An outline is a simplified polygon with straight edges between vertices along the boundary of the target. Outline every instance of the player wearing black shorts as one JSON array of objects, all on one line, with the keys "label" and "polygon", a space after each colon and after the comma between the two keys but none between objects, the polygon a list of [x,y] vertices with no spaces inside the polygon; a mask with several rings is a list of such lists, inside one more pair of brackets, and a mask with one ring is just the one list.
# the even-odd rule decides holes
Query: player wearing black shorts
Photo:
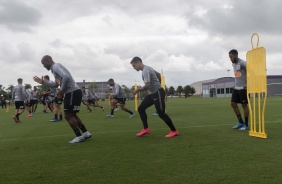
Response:
[{"label": "player wearing black shorts", "polygon": [[46,69],[51,71],[55,78],[55,82],[44,82],[43,77],[41,78],[35,76],[34,79],[37,82],[41,84],[46,85],[52,88],[56,88],[60,85],[60,90],[58,90],[58,96],[64,96],[64,110],[65,118],[74,132],[76,136],[73,140],[69,141],[70,144],[78,143],[82,142],[91,137],[91,134],[86,128],[77,114],[80,110],[80,107],[82,99],[82,92],[74,80],[71,74],[62,64],[54,62],[51,56],[45,55],[41,60],[41,62]]},{"label": "player wearing black shorts", "polygon": [[124,91],[120,85],[116,83],[115,83],[113,79],[109,79],[108,81],[108,85],[112,87],[113,91],[113,92],[108,94],[114,98],[110,101],[111,111],[111,113],[106,116],[111,117],[113,117],[114,111],[116,107],[116,104],[119,103],[121,109],[126,112],[130,114],[130,116],[128,117],[132,118],[135,114],[131,111],[125,107],[126,97],[126,95]]},{"label": "player wearing black shorts", "polygon": [[[234,70],[235,80],[235,86],[232,93],[231,104],[232,107],[237,117],[238,121],[239,121],[237,125],[233,126],[233,129],[246,130],[248,129],[248,119],[249,111],[247,97],[247,93],[246,84],[247,86],[246,79],[246,62],[238,57],[238,51],[234,49],[229,52],[229,57],[232,63],[232,65]],[[238,107],[237,103],[241,103],[241,104],[243,108],[244,112],[245,122],[242,118],[240,111]]]},{"label": "player wearing black shorts", "polygon": [[34,86],[32,91],[31,92],[31,111],[33,115],[36,111],[39,99],[39,93],[40,95],[39,91],[36,86]]},{"label": "player wearing black shorts", "polygon": [[18,85],[16,86],[15,87],[12,93],[12,98],[11,103],[13,104],[14,102],[16,108],[15,115],[14,114],[13,118],[16,123],[20,123],[21,122],[19,118],[19,117],[25,110],[25,104],[27,95],[26,92],[25,87],[21,84],[23,83],[23,79],[20,78],[16,81],[18,81]]}]

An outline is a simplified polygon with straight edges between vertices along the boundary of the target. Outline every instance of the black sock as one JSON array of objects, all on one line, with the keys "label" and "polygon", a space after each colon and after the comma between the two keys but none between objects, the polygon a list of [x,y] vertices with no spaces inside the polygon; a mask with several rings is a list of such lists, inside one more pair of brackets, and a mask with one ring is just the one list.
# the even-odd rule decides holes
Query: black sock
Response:
[{"label": "black sock", "polygon": [[60,120],[64,119],[63,118],[61,113],[60,116]]},{"label": "black sock", "polygon": [[79,129],[75,129],[77,130],[74,130],[74,132],[76,136],[77,137],[81,136],[81,133]]},{"label": "black sock", "polygon": [[56,114],[54,114],[55,119],[58,119],[58,115]]},{"label": "black sock", "polygon": [[31,111],[29,111],[29,114],[31,114]]},{"label": "black sock", "polygon": [[86,127],[85,127],[83,123],[79,128],[83,133],[87,131]]},{"label": "black sock", "polygon": [[237,115],[238,121],[243,124],[244,124],[244,122],[241,116],[242,115]]},{"label": "black sock", "polygon": [[248,128],[248,117],[245,117],[245,123]]},{"label": "black sock", "polygon": [[20,113],[17,113],[16,116],[19,121],[19,117]]},{"label": "black sock", "polygon": [[115,114],[114,113],[114,109],[111,110],[111,115]]}]

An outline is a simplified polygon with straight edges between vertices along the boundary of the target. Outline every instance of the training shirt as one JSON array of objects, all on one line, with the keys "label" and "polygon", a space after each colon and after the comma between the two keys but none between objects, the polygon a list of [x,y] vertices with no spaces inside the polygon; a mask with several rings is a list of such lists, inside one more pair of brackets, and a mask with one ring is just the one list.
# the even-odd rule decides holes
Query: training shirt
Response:
[{"label": "training shirt", "polygon": [[26,89],[26,94],[27,96],[26,97],[29,102],[31,99],[31,93],[30,89]]},{"label": "training shirt", "polygon": [[116,83],[115,83],[113,87],[113,91],[115,92],[111,93],[111,96],[117,96],[117,98],[126,98],[127,97],[124,91],[120,85]]},{"label": "training shirt", "polygon": [[152,94],[158,91],[161,87],[160,81],[159,80],[156,74],[157,72],[152,67],[145,65],[142,71],[142,78],[145,84],[149,82],[150,82],[150,86],[148,90],[148,94]]},{"label": "training shirt", "polygon": [[235,83],[235,89],[241,90],[239,89],[244,89],[244,88],[246,85],[246,61],[243,60],[239,58],[238,59],[236,63],[232,63],[233,69],[234,69]]},{"label": "training shirt", "polygon": [[25,101],[27,98],[27,96],[25,88],[22,84],[18,84],[17,87],[16,85],[12,93],[12,101]]},{"label": "training shirt", "polygon": [[76,83],[75,82],[71,74],[70,73],[62,64],[58,63],[54,63],[51,67],[51,71],[53,74],[55,78],[55,82],[50,81],[48,82],[44,82],[42,83],[52,88],[56,88],[59,86],[60,86],[60,90],[65,93],[69,93],[74,91],[80,89]]},{"label": "training shirt", "polygon": [[38,100],[39,94],[39,90],[34,91],[33,89],[31,92],[31,100]]},{"label": "training shirt", "polygon": [[94,97],[90,91],[91,90],[85,89],[84,100],[93,100],[94,98]]}]

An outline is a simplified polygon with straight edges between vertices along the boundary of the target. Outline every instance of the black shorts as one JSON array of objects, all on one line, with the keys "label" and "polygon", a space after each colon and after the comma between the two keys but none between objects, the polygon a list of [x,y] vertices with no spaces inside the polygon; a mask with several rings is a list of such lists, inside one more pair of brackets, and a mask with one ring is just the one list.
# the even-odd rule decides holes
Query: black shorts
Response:
[{"label": "black shorts", "polygon": [[117,100],[119,104],[125,104],[126,100],[126,98],[115,98],[115,100]]},{"label": "black shorts", "polygon": [[65,94],[64,101],[64,112],[78,112],[80,111],[80,107],[82,99],[82,93],[81,89],[78,89],[78,90],[68,93]]},{"label": "black shorts", "polygon": [[233,89],[232,95],[231,102],[244,104],[248,104],[247,95],[247,91],[248,90],[244,89],[239,90]]},{"label": "black shorts", "polygon": [[31,105],[37,105],[38,104],[38,100],[30,100]]},{"label": "black shorts", "polygon": [[89,100],[86,101],[90,104],[95,104],[95,100],[93,99]]},{"label": "black shorts", "polygon": [[25,109],[24,101],[15,101],[15,108],[18,109]]},{"label": "black shorts", "polygon": [[54,102],[56,104],[60,104],[60,106],[63,102],[63,98],[61,98],[55,97]]}]

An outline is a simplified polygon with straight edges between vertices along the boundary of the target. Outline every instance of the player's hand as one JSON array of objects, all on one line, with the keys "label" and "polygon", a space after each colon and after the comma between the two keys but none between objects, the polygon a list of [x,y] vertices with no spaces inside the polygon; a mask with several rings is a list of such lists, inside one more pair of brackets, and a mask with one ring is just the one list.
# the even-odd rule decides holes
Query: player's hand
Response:
[{"label": "player's hand", "polygon": [[138,94],[139,90],[140,89],[137,89],[133,91],[134,96],[135,95]]},{"label": "player's hand", "polygon": [[40,78],[36,76],[33,77],[33,78],[35,82],[39,83],[40,84],[44,83],[43,82],[43,76]]}]

